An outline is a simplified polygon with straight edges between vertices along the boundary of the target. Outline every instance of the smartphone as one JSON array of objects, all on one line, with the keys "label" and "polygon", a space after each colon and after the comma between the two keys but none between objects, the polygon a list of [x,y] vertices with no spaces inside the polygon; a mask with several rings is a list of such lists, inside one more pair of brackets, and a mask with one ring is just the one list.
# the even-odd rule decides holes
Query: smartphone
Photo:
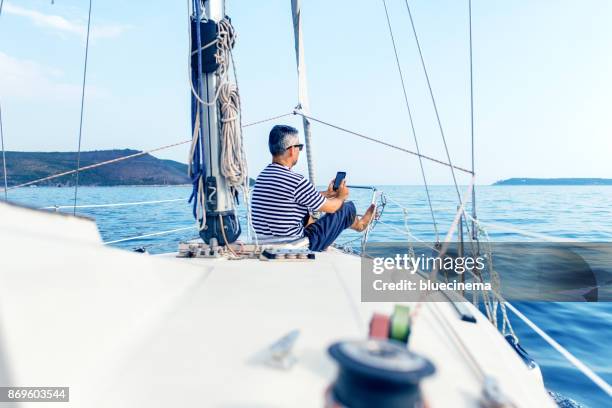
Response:
[{"label": "smartphone", "polygon": [[346,172],[339,171],[337,174],[333,184],[333,190],[336,191],[337,191],[341,183],[345,178],[346,176]]}]

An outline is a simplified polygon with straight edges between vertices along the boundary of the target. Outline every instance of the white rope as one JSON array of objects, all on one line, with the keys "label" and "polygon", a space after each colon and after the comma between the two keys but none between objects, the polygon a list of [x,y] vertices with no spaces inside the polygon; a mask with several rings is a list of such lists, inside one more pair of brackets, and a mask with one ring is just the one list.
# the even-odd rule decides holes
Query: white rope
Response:
[{"label": "white rope", "polygon": [[[116,207],[131,206],[152,204],[165,203],[181,201],[186,201],[186,198],[181,198],[177,199],[173,199],[161,200],[149,201],[131,202],[115,203],[101,204],[81,205],[77,205],[76,208],[97,208]],[[64,205],[62,206],[52,206],[40,207],[39,209],[45,210],[48,209],[56,209],[54,210],[69,208],[73,208],[73,205]]]},{"label": "white rope", "polygon": [[612,397],[612,387],[592,370],[562,346],[512,305],[508,302],[504,303],[511,311],[531,328],[535,332],[539,335],[552,347],[557,351],[588,378],[609,396]]},{"label": "white rope", "polygon": [[[218,74],[220,79],[218,87],[218,97],[220,106],[221,130],[221,138],[220,143],[221,147],[220,172],[230,187],[235,191],[242,191],[245,204],[247,208],[247,236],[250,241],[253,228],[250,207],[250,197],[248,167],[243,141],[241,114],[241,106],[235,62],[233,58],[232,50],[237,36],[232,25],[228,19],[223,19],[218,23],[217,51],[215,55],[216,60],[219,65]],[[233,69],[235,83],[231,83],[229,79],[230,62]],[[253,235],[257,245],[257,234]]]},{"label": "white rope", "polygon": [[223,86],[219,96],[219,100],[221,109],[221,149],[220,172],[225,178],[229,186],[236,188],[240,188],[245,185],[247,174],[247,165],[242,146],[242,136],[238,125],[239,105],[240,103],[236,85],[229,83]]},{"label": "white rope", "polygon": [[229,20],[223,18],[218,25],[217,51],[215,55],[218,65],[218,75],[220,79],[218,96],[220,105],[221,131],[221,150],[220,171],[226,180],[229,186],[235,189],[242,189],[246,184],[248,188],[247,165],[242,140],[242,136],[239,125],[240,107],[240,99],[237,85],[230,82],[228,78],[231,50],[235,41],[235,32]]},{"label": "white rope", "polygon": [[578,242],[577,240],[573,239],[554,236],[549,235],[525,230],[508,225],[494,223],[488,222],[483,222],[475,218],[468,214],[466,214],[467,218],[477,224],[491,228],[498,229],[504,231],[511,232],[528,237],[549,242],[553,242],[557,243],[562,242]]},{"label": "white rope", "polygon": [[188,174],[190,178],[193,176],[193,155],[194,155],[198,140],[199,127],[200,115],[199,105],[196,109],[196,114],[194,123],[189,155],[187,159],[188,165]]},{"label": "white rope", "polygon": [[177,232],[181,231],[194,229],[198,227],[194,226],[192,226],[188,227],[178,228],[176,229],[152,233],[142,235],[110,241],[103,242],[103,245],[107,245],[122,242],[130,241],[148,237],[163,235]]},{"label": "white rope", "polygon": [[[205,194],[204,185],[201,177],[199,178],[195,199],[196,201],[195,212],[196,210],[196,218],[199,224],[199,231],[203,230],[206,225],[206,212],[204,211],[205,199]],[[200,123],[200,108],[198,104],[195,118],[191,143],[188,160],[188,174],[191,179],[193,179],[193,158],[199,137]]]}]

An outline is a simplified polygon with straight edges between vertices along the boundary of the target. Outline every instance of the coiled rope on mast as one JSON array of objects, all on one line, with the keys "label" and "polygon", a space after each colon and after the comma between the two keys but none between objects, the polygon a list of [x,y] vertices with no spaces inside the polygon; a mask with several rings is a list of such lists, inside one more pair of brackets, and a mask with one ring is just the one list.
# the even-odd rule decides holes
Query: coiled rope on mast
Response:
[{"label": "coiled rope on mast", "polygon": [[236,36],[233,28],[228,19],[222,19],[218,25],[217,52],[215,56],[219,65],[218,75],[222,79],[219,85],[218,97],[221,114],[221,154],[220,171],[230,186],[237,189],[244,187],[248,172],[246,160],[243,148],[242,136],[239,123],[240,109],[240,98],[237,85],[229,81],[228,77],[229,73],[230,55]]},{"label": "coiled rope on mast", "polygon": [[[254,230],[251,217],[248,166],[243,140],[241,107],[236,66],[232,51],[237,35],[231,23],[227,17],[218,23],[217,51],[215,55],[219,68],[219,76],[224,79],[220,82],[218,96],[221,115],[221,148],[220,173],[225,178],[228,185],[235,191],[242,191],[245,204],[247,208],[247,238],[251,240],[251,234]],[[229,69],[231,63],[234,76],[234,84],[229,79]],[[257,234],[253,235],[257,244]]]}]

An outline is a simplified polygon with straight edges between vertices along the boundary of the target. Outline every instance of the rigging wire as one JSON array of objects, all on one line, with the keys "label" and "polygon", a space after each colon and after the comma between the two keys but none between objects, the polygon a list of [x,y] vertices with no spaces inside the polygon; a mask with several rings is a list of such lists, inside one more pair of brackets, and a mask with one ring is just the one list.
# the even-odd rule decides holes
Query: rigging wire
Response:
[{"label": "rigging wire", "polygon": [[446,166],[471,175],[473,173],[466,168],[460,167],[426,155],[389,143],[382,140],[367,136],[359,133],[319,119],[313,117],[298,110],[294,110],[293,114],[303,116],[311,120],[335,129],[347,133],[354,135],[367,140],[407,153]]},{"label": "rigging wire", "polygon": [[79,177],[80,161],[82,137],[85,92],[87,70],[88,56],[90,33],[91,22],[92,0],[89,0],[89,7],[87,28],[85,52],[83,75],[82,88],[81,101],[80,118],[79,131],[78,144],[77,159],[76,174],[74,194],[74,202],[73,215],[76,215],[76,209],[78,193]]},{"label": "rigging wire", "polygon": [[294,115],[294,112],[288,112],[290,113],[286,113],[278,115],[261,120],[255,121],[256,122],[251,122],[247,124],[241,125],[242,128],[248,127],[256,125],[274,120]]},{"label": "rigging wire", "polygon": [[[405,0],[405,4],[407,9],[411,25],[418,51],[421,63],[425,76],[428,88],[435,114],[438,126],[443,143],[447,159],[450,166],[451,173],[459,204],[463,209],[464,207],[462,198],[454,169],[446,139],[436,102],[423,54],[416,28],[408,0]],[[473,230],[467,222],[466,225],[467,232],[471,239],[470,242],[474,249],[474,241]],[[471,174],[474,178],[474,172],[472,168]],[[465,208],[462,212],[465,218]],[[472,197],[474,197],[476,193],[472,193]]]},{"label": "rigging wire", "polygon": [[[0,100],[0,139],[2,151],[3,168],[4,188],[4,197],[5,201],[8,201],[8,187],[6,162],[6,158],[4,140],[3,126],[2,119],[2,106]],[[2,15],[2,11],[3,5],[4,0],[0,0],[0,16]]]},{"label": "rigging wire", "polygon": [[435,232],[436,242],[439,242],[439,236],[437,224],[431,200],[429,189],[423,164],[423,159],[420,150],[411,109],[407,94],[402,70],[399,58],[393,31],[387,7],[386,0],[382,0],[385,12],[388,29],[389,29],[390,37],[393,47],[395,58],[400,79],[405,103],[409,119],[411,129],[418,157],[420,168],[425,190]]},{"label": "rigging wire", "polygon": [[447,144],[445,135],[438,110],[437,105],[424,59],[420,43],[414,22],[408,0],[405,0],[405,4],[408,12],[411,25],[418,50],[422,67],[424,71],[429,92],[432,102],[441,136],[445,150],[448,162],[451,166],[450,167],[454,184],[460,205],[461,205],[462,201],[461,195],[455,173]]},{"label": "rigging wire", "polygon": [[[473,78],[473,64],[472,19],[472,0],[468,0],[469,30],[469,55],[470,77],[470,119],[471,141],[471,166],[472,174],[475,174],[475,155],[474,132],[474,101]],[[477,219],[476,208],[476,190],[474,186],[472,193],[472,218]],[[477,240],[476,227],[475,222],[472,222],[472,239]]]},{"label": "rigging wire", "polygon": [[[79,171],[89,170],[95,168],[125,160],[138,157],[159,151],[193,142],[189,139],[160,147],[132,154],[101,162],[96,163],[86,166],[80,168]],[[9,187],[8,190],[20,188],[61,177],[73,174],[78,170],[71,170],[64,172],[58,173],[13,186]],[[256,125],[274,120],[278,118],[295,114],[293,113],[288,113],[283,115],[278,115],[243,125],[244,128]]]}]

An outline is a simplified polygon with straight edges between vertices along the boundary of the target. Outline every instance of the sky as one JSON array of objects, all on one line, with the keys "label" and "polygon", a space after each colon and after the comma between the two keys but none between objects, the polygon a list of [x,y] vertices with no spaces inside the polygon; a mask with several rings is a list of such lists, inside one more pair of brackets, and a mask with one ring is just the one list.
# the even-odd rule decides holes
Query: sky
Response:
[{"label": "sky", "polygon": [[[522,0],[509,1],[473,0],[474,104],[477,184],[486,184],[509,177],[612,177],[612,27],[609,23],[612,1]],[[149,149],[190,138],[187,2],[93,0],[92,25],[83,131],[83,150],[120,148]],[[77,143],[88,0],[5,0],[0,21],[0,97],[6,149],[30,151],[76,151]],[[382,1],[348,0],[303,0],[303,31],[312,116],[414,150],[414,145],[386,21]],[[245,1],[227,0],[227,11],[239,35],[235,50],[244,124],[291,111],[298,101],[290,0]],[[467,0],[411,0],[410,3],[453,164],[470,167],[470,98]],[[349,184],[422,184],[417,158],[317,124],[312,126],[317,181],[323,183],[333,178],[337,170],[346,171]],[[387,0],[421,152],[445,160],[445,153],[403,0]],[[301,127],[301,119],[290,117],[245,129],[244,136],[251,174],[255,175],[270,161],[266,136],[275,122]],[[430,184],[452,184],[449,168],[425,162],[426,175]],[[155,154],[159,157],[187,162],[187,144]],[[305,156],[296,169],[306,175]],[[459,182],[466,185],[468,178],[460,175]]]}]

